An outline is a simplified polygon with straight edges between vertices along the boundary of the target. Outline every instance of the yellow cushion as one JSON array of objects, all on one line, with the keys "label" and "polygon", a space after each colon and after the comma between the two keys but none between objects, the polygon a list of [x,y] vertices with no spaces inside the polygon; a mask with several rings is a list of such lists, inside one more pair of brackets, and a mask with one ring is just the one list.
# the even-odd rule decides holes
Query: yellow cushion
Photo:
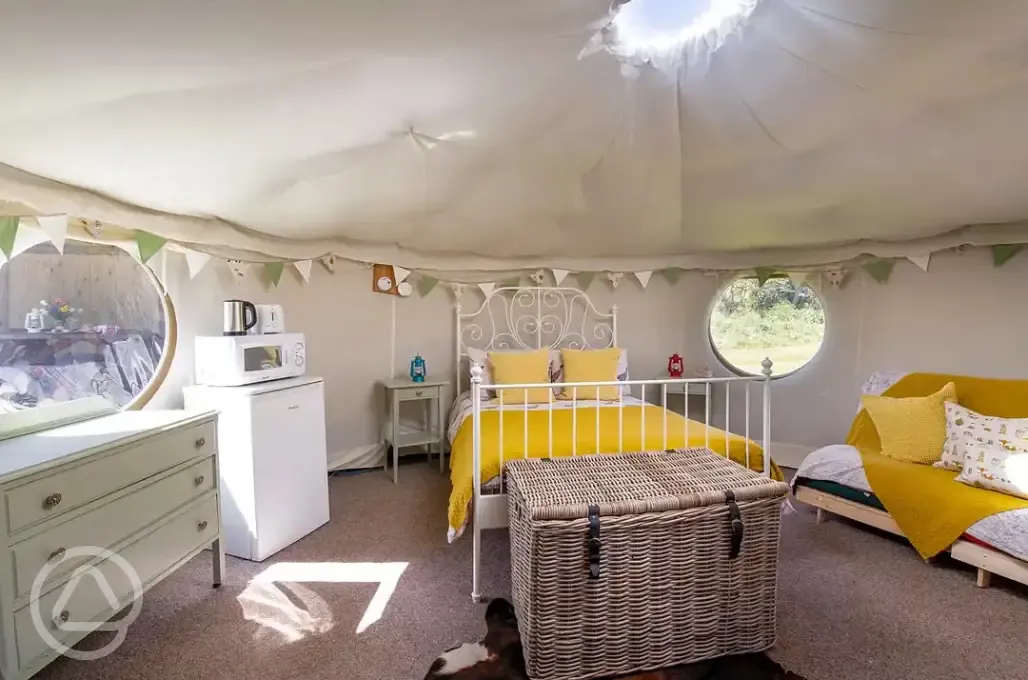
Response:
[{"label": "yellow cushion", "polygon": [[[510,384],[550,383],[548,347],[539,350],[520,352],[488,352],[488,358],[492,373],[492,378],[497,385]],[[504,404],[547,403],[553,399],[553,390],[549,387],[539,387],[537,388],[518,388],[498,390],[493,402],[499,402],[501,395]]]},{"label": "yellow cushion", "polygon": [[946,435],[945,402],[957,402],[955,383],[949,382],[936,392],[927,396],[899,398],[876,395],[866,395],[862,397],[862,403],[879,434],[883,455],[898,461],[930,465],[940,460]]},{"label": "yellow cushion", "polygon": [[[617,367],[622,351],[619,347],[598,350],[585,350],[561,349],[563,368],[563,383],[617,381]],[[619,400],[620,386],[607,386],[579,387],[575,388],[565,387],[560,396],[561,399],[586,399]]]}]

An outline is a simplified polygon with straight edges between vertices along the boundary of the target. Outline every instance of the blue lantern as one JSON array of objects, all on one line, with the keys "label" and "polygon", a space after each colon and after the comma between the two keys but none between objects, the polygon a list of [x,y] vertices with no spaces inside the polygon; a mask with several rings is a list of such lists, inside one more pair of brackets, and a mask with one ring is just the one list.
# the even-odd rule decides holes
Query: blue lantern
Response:
[{"label": "blue lantern", "polygon": [[413,382],[424,382],[426,375],[426,367],[424,359],[418,353],[410,363],[410,377]]}]

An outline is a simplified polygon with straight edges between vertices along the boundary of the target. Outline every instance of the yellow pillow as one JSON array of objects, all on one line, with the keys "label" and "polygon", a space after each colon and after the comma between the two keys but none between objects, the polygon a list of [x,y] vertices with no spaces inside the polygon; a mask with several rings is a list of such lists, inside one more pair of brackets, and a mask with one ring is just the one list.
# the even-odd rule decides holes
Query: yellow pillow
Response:
[{"label": "yellow pillow", "polygon": [[950,382],[933,394],[923,397],[896,398],[878,395],[864,395],[861,401],[877,430],[881,441],[883,455],[899,461],[929,465],[940,460],[946,435],[946,418],[944,402],[957,402],[957,394],[955,384]]},{"label": "yellow pillow", "polygon": [[[488,359],[492,372],[492,379],[497,385],[510,384],[550,383],[548,347],[539,350],[520,352],[488,352]],[[553,393],[552,387],[539,387],[537,388],[518,388],[498,390],[493,402],[499,402],[501,394],[504,404],[543,403],[552,401]]]},{"label": "yellow pillow", "polygon": [[[622,350],[616,347],[600,350],[585,350],[561,349],[563,368],[563,383],[614,381],[617,379],[617,367]],[[620,386],[608,386],[576,387],[578,388],[565,387],[560,395],[560,399],[586,399],[619,400]]]}]

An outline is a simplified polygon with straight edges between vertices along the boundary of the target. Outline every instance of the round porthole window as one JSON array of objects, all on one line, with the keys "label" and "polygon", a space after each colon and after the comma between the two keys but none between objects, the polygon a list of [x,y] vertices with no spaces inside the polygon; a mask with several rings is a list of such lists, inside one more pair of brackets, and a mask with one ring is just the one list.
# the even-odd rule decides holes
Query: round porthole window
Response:
[{"label": "round porthole window", "polygon": [[761,286],[755,278],[744,278],[735,281],[720,291],[711,310],[709,322],[709,338],[715,354],[721,362],[735,373],[747,375],[761,375],[761,363],[765,357],[772,361],[772,375],[778,377],[795,372],[811,361],[822,346],[826,326],[823,305],[815,291],[805,284],[796,284],[788,278],[770,278]]},{"label": "round porthole window", "polygon": [[166,371],[174,345],[174,313],[151,271],[118,247],[67,240],[63,255],[51,243],[43,243],[22,252],[0,267],[0,414],[32,409],[100,395],[116,407],[133,408],[142,406],[156,390]]}]

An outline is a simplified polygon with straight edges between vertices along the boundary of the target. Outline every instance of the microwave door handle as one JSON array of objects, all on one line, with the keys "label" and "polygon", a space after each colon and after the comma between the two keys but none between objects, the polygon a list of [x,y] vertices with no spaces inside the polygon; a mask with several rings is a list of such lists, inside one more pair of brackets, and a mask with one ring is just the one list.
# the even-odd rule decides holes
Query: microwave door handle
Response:
[{"label": "microwave door handle", "polygon": [[252,328],[257,324],[257,314],[255,305],[247,301],[243,301],[244,317],[244,331],[247,331]]}]

